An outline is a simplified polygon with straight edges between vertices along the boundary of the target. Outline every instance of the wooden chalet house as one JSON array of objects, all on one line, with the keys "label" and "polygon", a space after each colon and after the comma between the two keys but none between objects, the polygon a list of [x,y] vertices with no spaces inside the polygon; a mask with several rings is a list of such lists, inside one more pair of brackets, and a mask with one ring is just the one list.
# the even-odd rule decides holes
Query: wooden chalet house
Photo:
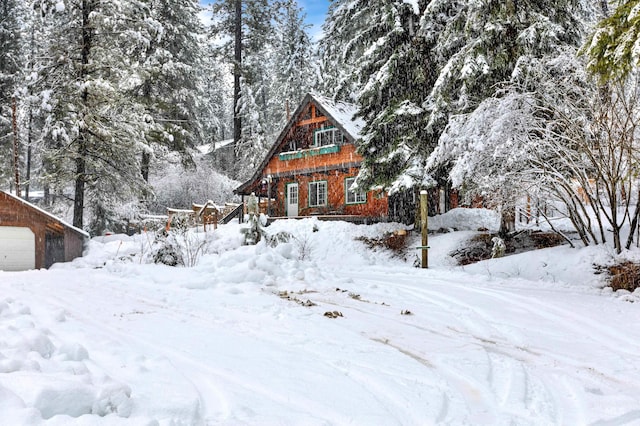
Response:
[{"label": "wooden chalet house", "polygon": [[317,216],[327,219],[341,219],[362,222],[389,220],[389,206],[386,191],[364,191],[352,190],[352,185],[360,169],[362,158],[356,151],[355,141],[359,138],[364,122],[353,117],[357,109],[354,105],[333,101],[315,94],[307,94],[252,177],[234,191],[243,196],[253,193],[260,198],[268,199],[266,211],[272,217],[294,217]]}]

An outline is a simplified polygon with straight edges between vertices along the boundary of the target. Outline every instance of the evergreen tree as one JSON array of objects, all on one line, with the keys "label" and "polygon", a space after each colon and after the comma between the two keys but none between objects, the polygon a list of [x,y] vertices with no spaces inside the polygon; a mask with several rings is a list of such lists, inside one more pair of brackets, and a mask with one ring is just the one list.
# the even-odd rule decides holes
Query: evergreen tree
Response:
[{"label": "evergreen tree", "polygon": [[2,160],[0,164],[0,182],[12,182],[13,170],[13,154],[14,132],[13,128],[14,110],[14,104],[20,100],[18,92],[23,85],[22,80],[25,74],[25,66],[24,57],[26,50],[23,30],[27,19],[26,10],[23,0],[0,0],[0,151]]},{"label": "evergreen tree", "polygon": [[280,21],[277,25],[277,36],[275,41],[273,58],[271,60],[272,68],[269,86],[269,94],[270,102],[268,110],[271,113],[266,122],[270,124],[267,130],[268,134],[279,131],[287,119],[287,109],[295,108],[302,99],[315,85],[316,80],[314,62],[313,48],[308,31],[309,25],[304,23],[305,16],[296,0],[286,0],[282,5]]},{"label": "evergreen tree", "polygon": [[216,56],[211,50],[210,46],[204,46],[205,55],[203,63],[205,72],[203,97],[208,108],[208,113],[202,115],[204,133],[206,134],[205,142],[210,143],[231,138],[233,131],[233,112],[232,99],[229,95],[233,90],[233,80],[227,71],[227,65],[217,60]]},{"label": "evergreen tree", "polygon": [[[442,28],[426,28],[423,34],[427,37],[435,36],[446,41],[438,44],[434,50],[436,60],[440,65],[440,74],[424,106],[428,113],[427,129],[438,136],[448,126],[430,160],[431,170],[445,170],[449,179],[472,195],[481,195],[502,208],[503,220],[500,232],[507,233],[515,224],[515,196],[522,193],[521,167],[526,168],[526,147],[518,147],[517,142],[521,132],[527,132],[527,126],[534,118],[532,114],[544,106],[532,104],[531,97],[524,94],[541,90],[542,83],[549,78],[548,69],[556,73],[567,73],[569,78],[580,74],[572,59],[583,38],[585,10],[580,8],[581,1],[564,1],[459,3],[453,18]],[[521,161],[509,155],[521,152]],[[436,8],[431,13],[440,13],[442,9]],[[576,79],[577,84],[585,84],[584,80]]]},{"label": "evergreen tree", "polygon": [[[580,1],[479,1],[433,0],[427,4],[417,2],[412,9],[402,1],[375,9],[385,19],[378,19],[373,27],[382,32],[365,57],[366,71],[361,73],[372,76],[360,95],[361,114],[367,122],[361,148],[366,163],[359,179],[365,184],[378,183],[387,186],[413,184],[427,181],[423,167],[427,157],[434,148],[451,115],[473,111],[481,102],[498,92],[500,84],[519,81],[525,88],[532,68],[543,65],[535,59],[567,44],[576,45],[581,41]],[[421,14],[418,26],[411,12]]]},{"label": "evergreen tree", "polygon": [[[380,31],[386,31],[378,26],[384,23],[384,15],[387,2],[379,0],[370,1],[366,0],[333,0],[329,5],[327,17],[323,25],[323,38],[319,41],[320,71],[321,79],[319,83],[321,92],[335,100],[356,103],[363,83],[360,66],[362,60],[368,50],[380,37]],[[394,4],[403,2],[394,0]]]},{"label": "evergreen tree", "polygon": [[[583,33],[581,1],[576,0],[478,1],[466,2],[446,0],[435,0],[430,3],[423,18],[422,35],[427,40],[436,38],[437,44],[433,51],[439,74],[435,84],[425,102],[425,106],[429,114],[427,124],[436,134],[441,133],[451,113],[464,113],[474,110],[481,101],[493,95],[502,83],[522,81],[525,87],[533,67],[540,65],[535,59],[549,54],[567,45],[576,46],[582,41]],[[438,21],[443,12],[452,17],[438,25],[429,24]]]},{"label": "evergreen tree", "polygon": [[133,69],[137,64],[134,53],[142,41],[136,24],[145,18],[148,9],[139,1],[122,1],[73,0],[53,3],[43,0],[40,7],[45,16],[46,37],[49,42],[44,70],[46,74],[46,104],[50,112],[45,121],[45,131],[48,142],[47,156],[49,179],[61,190],[73,181],[74,193],[73,225],[80,228],[84,225],[86,198],[94,215],[90,222],[97,225],[92,231],[97,232],[114,218],[113,206],[138,197],[144,185],[139,173],[140,167],[136,154],[140,151],[148,126],[144,117],[144,109],[129,96],[135,82]]},{"label": "evergreen tree", "polygon": [[148,0],[149,19],[144,22],[143,26],[148,42],[142,51],[138,52],[140,64],[136,69],[140,80],[133,93],[146,107],[149,117],[155,125],[147,135],[148,147],[142,151],[142,176],[148,181],[150,161],[154,146],[163,146],[170,150],[180,153],[184,164],[188,166],[194,165],[188,149],[202,143],[206,138],[203,127],[204,117],[210,115],[210,106],[202,99],[207,87],[203,75],[205,71],[204,52],[201,39],[204,35],[204,30],[198,15],[201,10],[197,0]]},{"label": "evergreen tree", "polygon": [[[630,71],[640,65],[640,0],[621,1],[611,16],[607,17],[599,23],[595,32],[589,37],[584,50],[590,58],[588,66],[590,71],[599,76],[603,80],[609,80],[626,77]],[[603,12],[608,11],[604,1]]]},{"label": "evergreen tree", "polygon": [[[358,74],[368,77],[358,96],[359,114],[366,122],[358,149],[364,155],[364,162],[357,184],[366,187],[381,185],[395,189],[425,184],[424,168],[417,167],[426,158],[433,146],[421,122],[424,111],[421,106],[427,88],[434,84],[433,63],[429,61],[429,45],[418,40],[416,34],[419,18],[418,5],[412,6],[403,1],[387,2],[375,9],[375,22],[367,32],[376,39],[370,41],[371,46],[362,60]],[[405,172],[401,180],[395,181],[400,171]]]},{"label": "evergreen tree", "polygon": [[[234,79],[233,106],[233,135],[235,150],[238,158],[243,149],[257,148],[247,133],[262,131],[263,125],[258,130],[253,123],[245,123],[246,114],[251,114],[250,118],[254,118],[256,114],[261,114],[260,107],[266,108],[265,62],[257,59],[267,52],[269,46],[273,46],[273,30],[276,8],[273,2],[266,0],[216,0],[212,5],[213,19],[210,33],[219,58],[231,65]],[[243,173],[241,163],[236,162],[233,173],[236,177]],[[257,101],[262,103],[257,109],[250,105]],[[247,127],[252,130],[245,133]],[[248,97],[243,100],[243,95]]]}]

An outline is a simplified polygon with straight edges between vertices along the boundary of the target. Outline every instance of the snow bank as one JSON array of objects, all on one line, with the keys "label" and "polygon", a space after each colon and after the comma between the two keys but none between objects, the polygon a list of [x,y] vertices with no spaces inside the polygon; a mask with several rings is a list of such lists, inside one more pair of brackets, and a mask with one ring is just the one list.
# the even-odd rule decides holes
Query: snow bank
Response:
[{"label": "snow bank", "polygon": [[429,230],[438,230],[442,229],[459,230],[471,230],[476,231],[482,227],[491,231],[498,231],[500,223],[500,216],[496,211],[487,209],[471,208],[455,208],[443,214],[429,217],[428,222],[428,226]]},{"label": "snow bank", "polygon": [[[111,379],[93,364],[88,352],[79,342],[62,342],[42,325],[43,321],[32,313],[32,309],[23,302],[7,298],[0,302],[0,424],[36,424],[38,419],[56,419],[63,424],[69,422],[69,418],[78,418],[82,416],[107,416],[112,415],[125,418],[130,416],[132,407],[130,397],[131,391],[127,386]],[[65,318],[58,314],[48,320],[61,323]]]}]

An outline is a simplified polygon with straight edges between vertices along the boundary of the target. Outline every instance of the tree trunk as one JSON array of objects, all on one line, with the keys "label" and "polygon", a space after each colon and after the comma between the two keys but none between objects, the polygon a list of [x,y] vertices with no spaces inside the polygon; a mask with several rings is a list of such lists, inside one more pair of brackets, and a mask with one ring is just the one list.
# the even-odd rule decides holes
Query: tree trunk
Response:
[{"label": "tree trunk", "polygon": [[[79,131],[78,140],[78,148],[75,160],[76,172],[75,185],[74,204],[73,225],[78,228],[83,229],[84,202],[86,178],[86,162],[88,147],[88,132],[86,127],[81,127]],[[93,0],[82,0],[82,38],[81,65],[79,79],[81,82],[85,82],[88,72],[89,58],[92,45],[92,31],[90,25],[89,15],[93,10]],[[89,94],[87,88],[84,88],[81,97],[83,107],[85,112],[89,109],[88,100]]]},{"label": "tree trunk", "polygon": [[242,0],[235,0],[235,34],[234,57],[234,93],[233,106],[234,146],[234,153],[236,160],[239,158],[240,143],[242,136],[242,122],[239,110],[239,106],[241,93],[241,89],[242,55]]},{"label": "tree trunk", "polygon": [[501,213],[501,218],[499,234],[502,238],[507,237],[511,233],[515,231],[515,206],[503,206]]},{"label": "tree trunk", "polygon": [[145,182],[149,183],[149,175],[150,167],[151,155],[148,151],[143,151],[142,153],[141,166],[141,173],[143,178]]},{"label": "tree trunk", "polygon": [[17,103],[15,95],[12,100],[12,117],[13,139],[14,161],[15,185],[15,192],[17,197],[21,197],[20,183],[19,162],[19,141],[18,137],[17,116]]},{"label": "tree trunk", "polygon": [[[73,226],[82,229],[83,227],[84,199],[86,167],[85,158],[79,154],[75,161],[76,165],[75,192],[74,201],[73,222]],[[84,142],[82,139],[81,145],[84,146]]]},{"label": "tree trunk", "polygon": [[608,4],[607,0],[600,0],[600,4],[601,10],[605,18],[609,16],[609,11]]},{"label": "tree trunk", "polygon": [[625,248],[628,250],[630,248],[634,238],[634,234],[636,231],[638,226],[638,222],[640,215],[640,189],[638,192],[638,200],[636,203],[635,211],[634,211],[630,225],[630,229]]},{"label": "tree trunk", "polygon": [[32,107],[33,106],[29,105],[29,119],[28,123],[27,144],[26,174],[25,191],[25,199],[29,202],[30,182],[31,177],[32,157],[32,148],[33,114]]}]

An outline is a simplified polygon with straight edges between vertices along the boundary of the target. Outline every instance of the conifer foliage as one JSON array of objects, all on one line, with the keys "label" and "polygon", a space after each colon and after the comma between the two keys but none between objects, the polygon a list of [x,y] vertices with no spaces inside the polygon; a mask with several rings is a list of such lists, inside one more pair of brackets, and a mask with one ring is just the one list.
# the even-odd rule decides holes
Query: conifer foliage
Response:
[{"label": "conifer foliage", "polygon": [[26,52],[26,43],[21,28],[27,18],[25,6],[23,0],[0,0],[0,49],[0,151],[1,155],[0,166],[0,177],[8,178],[13,172],[13,156],[11,152],[14,141],[13,126],[13,107],[20,97],[19,92],[21,79],[24,74],[24,56]]},{"label": "conifer foliage", "polygon": [[129,52],[139,44],[138,32],[132,29],[131,22],[138,22],[148,10],[142,2],[108,2],[96,0],[74,0],[52,4],[43,3],[47,38],[56,42],[48,43],[46,61],[43,65],[47,70],[44,84],[49,94],[48,107],[50,114],[46,117],[45,132],[48,145],[47,162],[50,166],[47,171],[53,184],[61,188],[70,181],[74,182],[74,203],[73,224],[81,229],[84,225],[85,198],[95,210],[95,223],[104,223],[110,207],[119,202],[129,200],[137,195],[143,186],[135,153],[144,140],[146,123],[143,119],[143,110],[127,93],[131,86],[135,62],[129,61]]},{"label": "conifer foliage", "polygon": [[188,148],[192,148],[205,139],[206,116],[211,114],[211,109],[202,96],[206,83],[202,71],[205,66],[204,46],[199,39],[204,36],[204,28],[198,16],[201,8],[196,0],[146,0],[145,4],[149,17],[140,23],[145,39],[138,53],[139,63],[134,70],[137,75],[138,83],[133,86],[133,94],[145,107],[148,117],[155,125],[146,135],[147,148],[142,151],[141,164],[143,177],[148,180],[151,157],[154,146],[160,146],[179,153],[186,167],[194,165]]},{"label": "conifer foliage", "polygon": [[604,80],[608,80],[625,77],[633,68],[637,68],[640,63],[640,0],[628,0],[620,2],[612,15],[600,22],[596,31],[591,35],[585,48],[590,58],[589,67],[590,71],[598,75]]},{"label": "conifer foliage", "polygon": [[247,178],[262,159],[283,123],[286,113],[287,101],[294,103],[301,99],[313,83],[311,43],[303,22],[303,15],[297,1],[247,0],[217,0],[212,4],[213,20],[210,32],[218,59],[227,62],[232,70],[234,80],[233,97],[233,136],[237,161],[229,171],[234,177]]},{"label": "conifer foliage", "polygon": [[[549,76],[546,71],[551,69],[570,78],[576,69],[563,64],[571,64],[584,36],[584,18],[587,14],[578,0],[519,2],[508,1],[461,2],[447,14],[453,18],[445,20],[441,26],[423,26],[421,35],[427,39],[438,38],[432,53],[440,71],[437,79],[423,105],[426,112],[425,127],[438,138],[438,145],[429,158],[429,169],[436,174],[442,173],[459,188],[464,188],[468,196],[479,195],[501,208],[503,214],[502,233],[514,230],[516,197],[523,193],[519,171],[526,163],[526,152],[513,145],[520,134],[528,131],[527,122],[531,122],[535,108],[525,94],[540,89]],[[430,2],[425,14],[432,22],[444,9],[446,0]]]}]

